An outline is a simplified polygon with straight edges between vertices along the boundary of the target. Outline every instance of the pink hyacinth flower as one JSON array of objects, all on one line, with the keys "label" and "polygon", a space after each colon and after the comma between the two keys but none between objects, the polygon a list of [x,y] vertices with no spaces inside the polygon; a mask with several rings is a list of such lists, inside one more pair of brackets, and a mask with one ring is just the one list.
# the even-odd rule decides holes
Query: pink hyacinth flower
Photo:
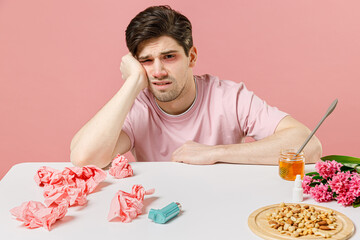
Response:
[{"label": "pink hyacinth flower", "polygon": [[309,186],[313,181],[312,177],[305,175],[302,182],[302,186],[304,194],[309,194],[310,192],[311,187]]},{"label": "pink hyacinth flower", "polygon": [[354,173],[350,181],[350,185],[349,190],[355,198],[360,197],[360,175],[358,173]]},{"label": "pink hyacinth flower", "polygon": [[344,207],[347,206],[351,206],[354,201],[355,200],[353,196],[351,195],[353,194],[340,194],[336,197],[338,203],[343,205]]},{"label": "pink hyacinth flower", "polygon": [[329,184],[332,190],[338,194],[336,198],[339,204],[341,204],[344,206],[350,206],[354,202],[356,198],[360,196],[360,177],[358,173],[342,172],[338,172],[329,182]]},{"label": "pink hyacinth flower", "polygon": [[319,162],[316,163],[315,168],[319,174],[321,176],[325,179],[333,177],[336,173],[340,171],[341,166],[343,166],[342,164],[337,162],[334,159],[333,161],[329,161]]},{"label": "pink hyacinth flower", "polygon": [[332,190],[333,191],[337,194],[340,194],[345,193],[348,191],[350,182],[349,182],[352,175],[352,173],[348,172],[338,172],[337,174],[333,176],[331,180],[328,181],[329,184]]},{"label": "pink hyacinth flower", "polygon": [[332,200],[333,198],[333,194],[330,190],[329,192],[328,189],[329,185],[327,184],[325,184],[325,185],[321,183],[315,186],[310,189],[310,194],[314,200],[315,200],[318,202],[327,202]]}]

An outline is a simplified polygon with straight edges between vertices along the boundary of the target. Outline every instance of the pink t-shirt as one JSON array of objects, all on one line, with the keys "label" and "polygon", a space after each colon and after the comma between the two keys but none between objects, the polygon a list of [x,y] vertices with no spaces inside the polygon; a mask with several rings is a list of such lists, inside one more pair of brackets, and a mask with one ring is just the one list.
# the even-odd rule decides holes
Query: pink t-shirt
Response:
[{"label": "pink t-shirt", "polygon": [[123,130],[129,137],[131,141],[131,150],[137,161],[170,161],[172,152],[189,140],[208,145],[216,145],[241,143],[246,136],[252,137],[256,140],[261,139],[273,134],[280,120],[288,114],[268,105],[253,93],[246,88],[244,84],[226,80],[219,80],[219,78],[209,75],[203,75],[201,76],[195,76],[197,89],[197,93],[196,98],[193,104],[185,113],[178,115],[170,115],[161,110],[158,106],[151,92],[147,89],[141,92],[136,99],[123,125]]}]

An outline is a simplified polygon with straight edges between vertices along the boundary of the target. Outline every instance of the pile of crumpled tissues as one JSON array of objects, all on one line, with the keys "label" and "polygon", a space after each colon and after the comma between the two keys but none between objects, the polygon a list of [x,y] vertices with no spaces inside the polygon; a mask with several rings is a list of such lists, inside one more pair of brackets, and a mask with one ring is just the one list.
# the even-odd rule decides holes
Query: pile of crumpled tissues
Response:
[{"label": "pile of crumpled tissues", "polygon": [[67,212],[68,207],[75,205],[84,205],[87,201],[86,196],[95,190],[98,184],[106,178],[106,172],[95,166],[88,165],[90,166],[78,167],[67,167],[62,171],[57,170],[49,167],[41,167],[37,172],[34,178],[36,182],[39,186],[44,187],[44,201],[45,205],[40,202],[34,201],[25,202],[19,206],[10,210],[11,214],[16,217],[17,220],[23,221],[26,227],[31,228],[43,227],[49,230],[51,229],[51,225],[57,220],[63,218]]},{"label": "pile of crumpled tissues", "polygon": [[[37,201],[31,201],[25,202],[19,206],[10,210],[11,214],[16,217],[17,220],[22,221],[27,228],[37,228],[42,226],[47,229],[50,230],[53,223],[64,217],[67,212],[68,207],[76,205],[84,205],[87,201],[87,195],[94,191],[98,184],[104,180],[107,174],[101,169],[92,165],[81,167],[65,167],[63,171],[44,166],[38,170],[34,178],[35,181],[39,186],[44,188],[44,204]],[[151,189],[146,191],[141,185],[134,185],[132,189],[132,193],[127,193],[120,190],[116,193],[111,203],[108,218],[108,222],[119,216],[121,222],[130,222],[140,214],[143,206],[142,203],[145,195],[153,194],[155,190]],[[116,178],[123,178],[133,176],[133,171],[126,158],[122,155],[118,155],[113,159],[111,168],[108,173]]]}]

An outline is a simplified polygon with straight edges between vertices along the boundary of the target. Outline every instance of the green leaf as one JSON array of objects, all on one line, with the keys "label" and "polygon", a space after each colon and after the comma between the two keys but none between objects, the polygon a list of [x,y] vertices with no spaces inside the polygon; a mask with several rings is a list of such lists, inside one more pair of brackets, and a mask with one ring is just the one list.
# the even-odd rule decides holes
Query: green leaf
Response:
[{"label": "green leaf", "polygon": [[329,155],[321,158],[321,160],[325,161],[328,160],[334,160],[341,163],[346,163],[357,164],[355,165],[360,164],[360,158],[353,157],[349,156],[337,155]]},{"label": "green leaf", "polygon": [[315,180],[321,179],[322,181],[323,177],[321,176],[313,176],[312,179],[317,179]]},{"label": "green leaf", "polygon": [[360,165],[359,165],[355,167],[355,169],[360,175]]},{"label": "green leaf", "polygon": [[342,163],[344,166],[355,169],[357,166],[360,166],[359,164],[347,163]]},{"label": "green leaf", "polygon": [[354,208],[360,207],[360,197],[359,197],[352,203],[354,204],[352,204]]},{"label": "green leaf", "polygon": [[315,187],[315,186],[320,184],[320,182],[313,182],[308,185],[311,187]]},{"label": "green leaf", "polygon": [[315,172],[310,172],[308,173],[304,174],[308,176],[319,175],[319,173]]},{"label": "green leaf", "polygon": [[340,171],[345,172],[350,171],[354,171],[355,169],[351,167],[345,166],[345,165],[341,167],[340,170]]},{"label": "green leaf", "polygon": [[321,182],[321,183],[326,184],[327,182],[326,178],[325,180],[324,178]]}]

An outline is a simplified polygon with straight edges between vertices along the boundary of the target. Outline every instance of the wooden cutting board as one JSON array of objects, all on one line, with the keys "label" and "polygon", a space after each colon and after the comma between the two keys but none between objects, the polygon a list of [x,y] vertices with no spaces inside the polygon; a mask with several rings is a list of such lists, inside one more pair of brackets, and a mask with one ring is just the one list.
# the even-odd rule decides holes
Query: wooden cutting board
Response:
[{"label": "wooden cutting board", "polygon": [[[309,239],[324,239],[323,237],[319,236],[310,235],[298,237],[289,236],[285,234],[281,234],[278,230],[272,229],[268,223],[266,215],[268,213],[273,213],[276,208],[279,208],[279,204],[275,204],[260,208],[255,211],[249,216],[248,221],[248,226],[255,234],[264,239],[270,240]],[[338,226],[334,230],[326,231],[333,236],[328,240],[344,240],[348,239],[353,235],[354,231],[354,226],[352,222],[348,217],[341,213],[332,209],[336,214],[337,222]],[[307,204],[299,204],[302,206],[307,205],[311,207],[312,205],[315,209],[324,210],[329,210],[331,209],[322,206]]]}]

